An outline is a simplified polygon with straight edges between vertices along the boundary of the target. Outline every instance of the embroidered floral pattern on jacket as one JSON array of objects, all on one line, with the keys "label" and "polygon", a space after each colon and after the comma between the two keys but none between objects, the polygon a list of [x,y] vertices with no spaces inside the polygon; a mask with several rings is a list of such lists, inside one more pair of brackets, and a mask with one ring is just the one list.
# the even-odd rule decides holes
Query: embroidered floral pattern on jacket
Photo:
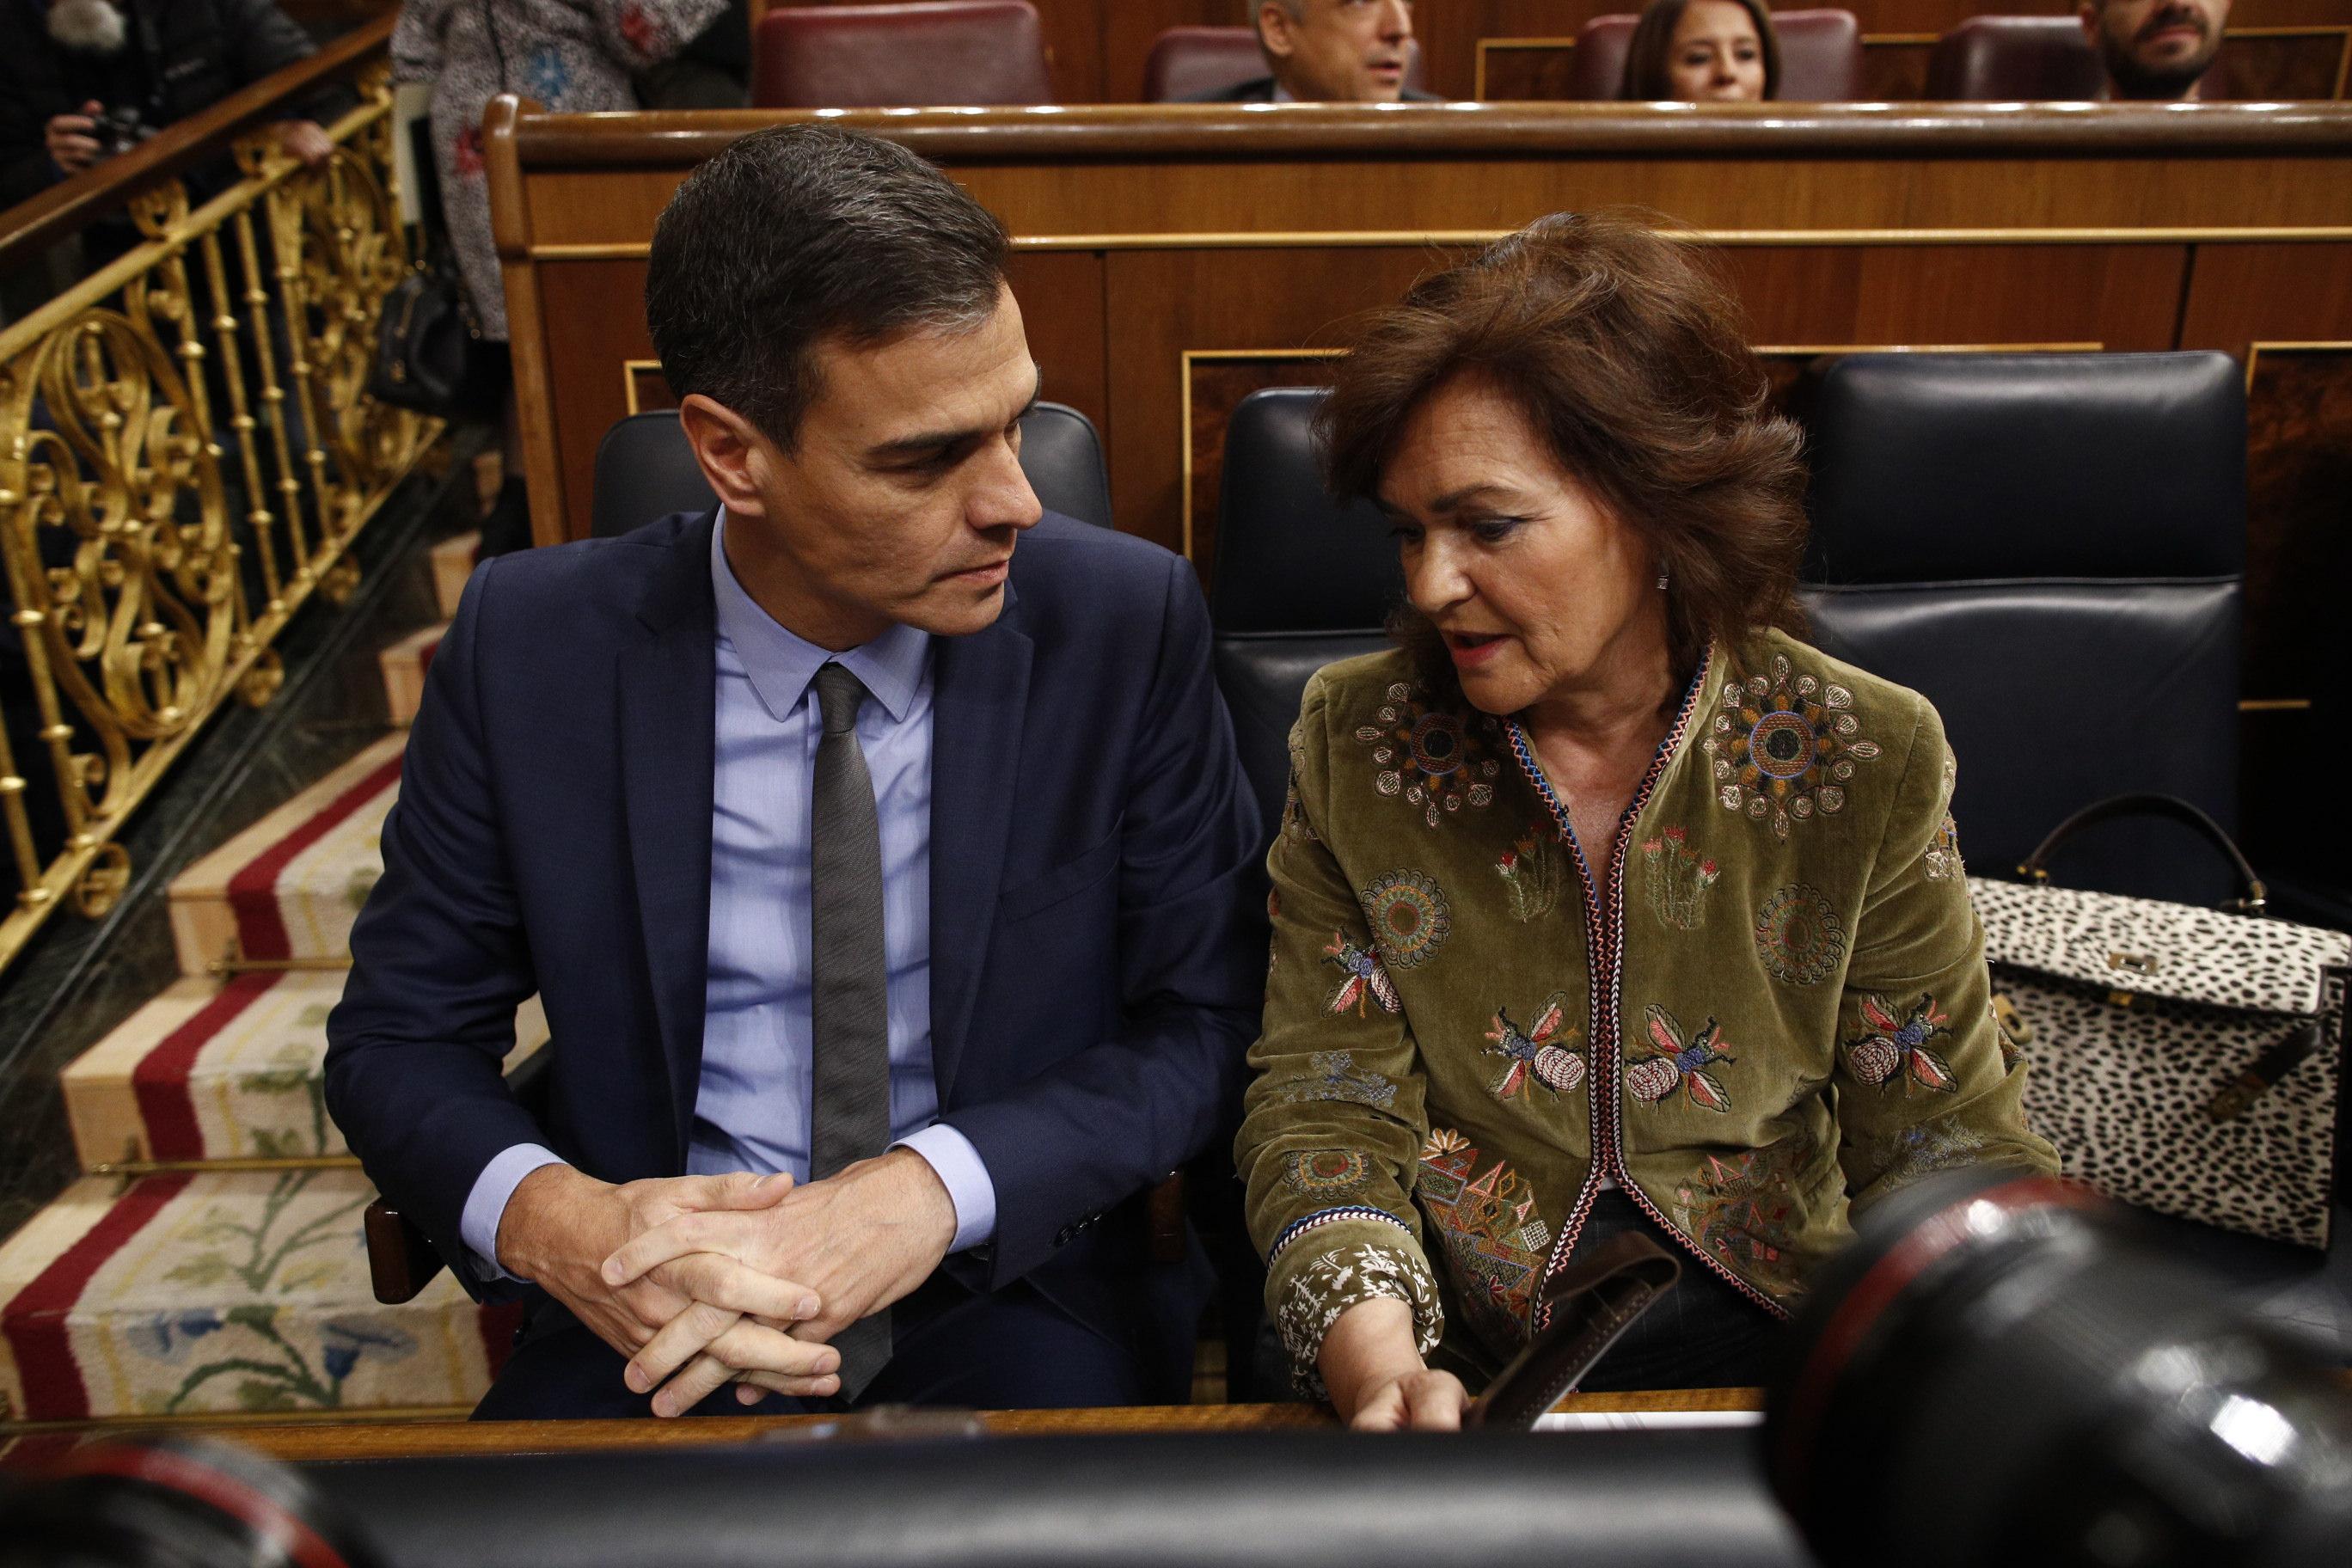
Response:
[{"label": "embroidered floral pattern on jacket", "polygon": [[1359,896],[1381,957],[1392,969],[1412,968],[1434,954],[1450,932],[1450,920],[1444,893],[1435,879],[1417,871],[1395,870],[1379,878]]},{"label": "embroidered floral pattern on jacket", "polygon": [[1412,1307],[1418,1351],[1424,1356],[1436,1350],[1444,1322],[1434,1280],[1418,1258],[1406,1250],[1365,1243],[1331,1250],[1310,1260],[1293,1279],[1274,1315],[1300,1390],[1318,1399],[1327,1394],[1315,1366],[1324,1339],[1341,1313],[1363,1301],[1381,1298],[1402,1300]]},{"label": "embroidered floral pattern on jacket", "polygon": [[1356,729],[1356,740],[1372,747],[1376,789],[1383,795],[1402,795],[1408,804],[1420,807],[1426,826],[1436,826],[1444,814],[1457,813],[1465,805],[1480,809],[1491,803],[1500,764],[1486,739],[1492,721],[1482,717],[1471,725],[1452,712],[1425,706],[1413,686],[1398,681],[1386,688],[1385,701],[1374,713],[1375,722]]},{"label": "embroidered floral pattern on jacket", "polygon": [[1753,929],[1756,952],[1769,974],[1788,984],[1814,985],[1836,973],[1844,956],[1846,939],[1837,910],[1824,895],[1810,885],[1797,884],[1776,890],[1763,903]]},{"label": "embroidered floral pattern on jacket", "polygon": [[1297,1193],[1318,1199],[1353,1195],[1368,1185],[1369,1163],[1367,1156],[1359,1151],[1310,1150],[1292,1152],[1284,1157],[1281,1179],[1286,1186]]},{"label": "embroidered floral pattern on jacket", "polygon": [[1884,997],[1865,994],[1859,1005],[1863,1021],[1871,1032],[1845,1044],[1854,1075],[1865,1083],[1883,1087],[1903,1077],[1907,1095],[1912,1085],[1947,1094],[1957,1090],[1957,1082],[1945,1058],[1927,1047],[1927,1040],[1948,1033],[1948,1016],[1937,1009],[1933,995],[1927,995],[1899,1023]]},{"label": "embroidered floral pattern on jacket", "polygon": [[1957,841],[1957,828],[1954,816],[1948,812],[1944,815],[1930,844],[1923,855],[1926,878],[1931,881],[1963,877],[1964,869]]},{"label": "embroidered floral pattern on jacket", "polygon": [[1327,1002],[1328,1010],[1337,1016],[1353,1008],[1360,1017],[1367,1016],[1367,1000],[1376,1001],[1386,1013],[1399,1013],[1401,1003],[1378,954],[1350,942],[1344,932],[1337,932],[1323,951],[1325,962],[1340,969],[1343,977]]},{"label": "embroidered floral pattern on jacket", "polygon": [[1704,752],[1711,760],[1719,804],[1759,822],[1769,821],[1775,837],[1786,840],[1792,822],[1841,811],[1856,763],[1876,759],[1881,747],[1862,736],[1849,689],[1794,671],[1786,655],[1772,656],[1769,675],[1753,675],[1745,683],[1727,678]]},{"label": "embroidered floral pattern on jacket", "polygon": [[1664,924],[1681,930],[1696,930],[1705,923],[1705,895],[1720,879],[1717,861],[1701,856],[1688,847],[1686,829],[1674,826],[1642,845],[1649,899],[1654,912]]},{"label": "embroidered floral pattern on jacket", "polygon": [[1313,1052],[1307,1060],[1313,1078],[1295,1079],[1284,1087],[1278,1096],[1280,1102],[1289,1104],[1326,1101],[1356,1103],[1387,1110],[1393,1103],[1397,1086],[1387,1077],[1356,1068],[1352,1050]]},{"label": "embroidered floral pattern on jacket", "polygon": [[1523,923],[1542,917],[1557,906],[1565,868],[1555,832],[1546,824],[1535,823],[1498,858],[1495,867],[1504,881],[1513,919]]},{"label": "embroidered floral pattern on jacket", "polygon": [[1777,1296],[1795,1288],[1787,1264],[1793,1247],[1797,1182],[1801,1165],[1810,1151],[1808,1141],[1801,1134],[1727,1157],[1709,1152],[1695,1173],[1676,1187],[1674,1220],[1704,1251],[1741,1274],[1768,1283]]},{"label": "embroidered floral pattern on jacket", "polygon": [[1578,1042],[1582,1030],[1574,1026],[1564,1028],[1566,994],[1555,991],[1538,1009],[1525,1030],[1511,1020],[1507,1010],[1497,1008],[1486,1036],[1488,1054],[1504,1058],[1507,1065],[1489,1087],[1498,1099],[1508,1102],[1523,1092],[1531,1079],[1559,1094],[1570,1093],[1584,1081],[1588,1068]]},{"label": "embroidered floral pattern on jacket", "polygon": [[1948,1116],[1903,1126],[1885,1140],[1874,1141],[1865,1149],[1876,1168],[1870,1184],[1887,1192],[1942,1171],[1961,1168],[1979,1163],[1989,1143],[1984,1134]]},{"label": "embroidered floral pattern on jacket", "polygon": [[1717,1078],[1708,1069],[1714,1063],[1737,1061],[1723,1046],[1718,1022],[1711,1016],[1695,1036],[1688,1037],[1672,1013],[1654,1003],[1646,1008],[1644,1032],[1656,1055],[1628,1063],[1625,1073],[1626,1087],[1639,1100],[1657,1105],[1681,1089],[1694,1104],[1718,1112],[1727,1112],[1732,1102]]},{"label": "embroidered floral pattern on jacket", "polygon": [[1476,1173],[1478,1152],[1460,1133],[1442,1128],[1432,1132],[1423,1150],[1416,1194],[1444,1247],[1454,1285],[1470,1325],[1495,1352],[1507,1355],[1526,1342],[1535,1288],[1552,1234],[1537,1213],[1535,1193],[1500,1160],[1482,1175]]}]

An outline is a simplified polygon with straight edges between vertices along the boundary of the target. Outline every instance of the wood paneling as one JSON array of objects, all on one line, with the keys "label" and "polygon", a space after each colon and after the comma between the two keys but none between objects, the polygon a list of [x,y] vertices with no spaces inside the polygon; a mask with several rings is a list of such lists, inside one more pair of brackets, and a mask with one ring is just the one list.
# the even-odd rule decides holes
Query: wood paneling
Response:
[{"label": "wood paneling", "polygon": [[2352,580],[2352,336],[2330,347],[2257,346],[2248,374],[2248,470],[2249,542],[2245,693],[2253,700],[2309,700],[2316,681],[2343,668],[2342,595]]},{"label": "wood paneling", "polygon": [[[2352,27],[2231,32],[2220,62],[2221,85],[2210,96],[2236,100],[2331,100],[2344,98],[2347,61],[2352,61]],[[1485,68],[1474,79],[1473,94],[1483,101],[1559,101],[1568,97],[1576,47],[1574,37],[1550,38],[1486,38],[1477,45]],[[1863,39],[1863,72],[1860,100],[1895,102],[1923,99],[1934,37],[1912,34],[1865,35]]]},{"label": "wood paneling", "polygon": [[[2160,113],[2124,107],[1995,113],[1959,109],[1657,111],[1622,106],[1536,105],[1438,110],[1094,110],[849,116],[941,162],[1014,233],[1013,281],[1051,395],[1085,410],[1104,432],[1119,526],[1181,550],[1205,569],[1215,548],[1215,440],[1222,415],[1252,386],[1302,374],[1286,356],[1341,342],[1349,316],[1396,299],[1423,270],[1546,212],[1628,203],[1668,213],[1716,245],[1760,343],[1788,348],[2099,345],[2117,351],[2352,339],[2352,110],[2325,105],[2277,112],[2220,105]],[[537,523],[550,540],[585,531],[594,442],[627,405],[625,361],[650,357],[638,314],[643,247],[663,203],[692,163],[772,114],[523,121],[510,139],[493,121],[492,159],[514,158],[524,222],[503,221]],[[2257,482],[2257,574],[2291,574],[2308,507],[2264,499],[2305,490]],[[2320,425],[2278,424],[2280,451],[2329,438]],[[1200,357],[1234,350],[1275,357],[1246,362]]]}]

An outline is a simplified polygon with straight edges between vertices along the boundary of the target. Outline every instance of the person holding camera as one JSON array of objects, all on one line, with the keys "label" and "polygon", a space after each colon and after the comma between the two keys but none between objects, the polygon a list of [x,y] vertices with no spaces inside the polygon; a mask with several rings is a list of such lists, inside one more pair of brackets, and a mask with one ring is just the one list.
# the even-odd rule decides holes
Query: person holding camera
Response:
[{"label": "person holding camera", "polygon": [[[156,132],[314,52],[310,36],[268,0],[0,0],[0,29],[12,46],[0,55],[0,205],[20,203],[110,156],[130,150]],[[306,106],[310,115],[288,118],[276,128],[281,149],[308,165],[322,163],[333,146],[319,121],[348,98],[334,91]]]}]

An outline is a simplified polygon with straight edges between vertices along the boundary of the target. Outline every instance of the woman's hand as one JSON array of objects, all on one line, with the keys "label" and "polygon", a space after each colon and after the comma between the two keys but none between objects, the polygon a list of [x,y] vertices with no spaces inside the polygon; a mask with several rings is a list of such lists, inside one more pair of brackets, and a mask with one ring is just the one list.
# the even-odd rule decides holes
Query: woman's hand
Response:
[{"label": "woman's hand", "polygon": [[1411,1308],[1403,1300],[1377,1297],[1348,1308],[1333,1323],[1318,1354],[1318,1364],[1339,1416],[1351,1429],[1362,1431],[1457,1431],[1470,1399],[1463,1384],[1453,1373],[1428,1369],[1417,1349]]}]

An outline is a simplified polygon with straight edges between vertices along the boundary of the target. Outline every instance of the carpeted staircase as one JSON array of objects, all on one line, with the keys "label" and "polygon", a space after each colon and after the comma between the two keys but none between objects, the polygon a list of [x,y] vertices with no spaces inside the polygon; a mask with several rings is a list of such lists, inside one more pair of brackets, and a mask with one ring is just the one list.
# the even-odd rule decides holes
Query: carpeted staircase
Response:
[{"label": "carpeted staircase", "polygon": [[[325,1113],[321,1076],[327,1016],[341,992],[353,918],[380,871],[381,825],[397,795],[403,734],[393,733],[189,868],[170,888],[170,911],[183,976],[66,1069],[62,1086],[84,1177],[0,1247],[0,1421],[36,1422],[214,1416],[251,1411],[387,1413],[469,1406],[488,1384],[512,1332],[511,1310],[478,1309],[446,1271],[412,1302],[385,1307],[372,1295],[361,1217],[373,1193]],[[412,718],[439,627],[387,648],[381,660],[395,722]],[[433,563],[444,614],[451,614],[474,555],[471,537],[437,547]],[[535,1001],[519,1015],[517,1063],[547,1037]]]}]

